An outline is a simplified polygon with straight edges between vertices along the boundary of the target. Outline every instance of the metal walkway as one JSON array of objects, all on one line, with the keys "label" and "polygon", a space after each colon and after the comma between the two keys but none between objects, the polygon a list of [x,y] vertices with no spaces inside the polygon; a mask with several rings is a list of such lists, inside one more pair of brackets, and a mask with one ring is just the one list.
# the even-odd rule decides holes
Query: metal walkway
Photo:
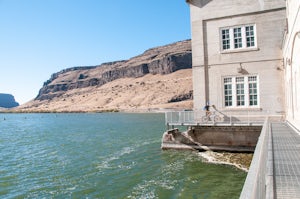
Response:
[{"label": "metal walkway", "polygon": [[244,186],[239,199],[300,199],[300,133],[298,133],[286,123],[282,122],[270,122],[268,118],[267,118],[263,126],[254,154]]},{"label": "metal walkway", "polygon": [[283,199],[289,199],[300,198],[300,135],[295,132],[294,130],[284,123],[271,123],[271,133],[273,148],[273,164],[274,194],[274,198]]}]

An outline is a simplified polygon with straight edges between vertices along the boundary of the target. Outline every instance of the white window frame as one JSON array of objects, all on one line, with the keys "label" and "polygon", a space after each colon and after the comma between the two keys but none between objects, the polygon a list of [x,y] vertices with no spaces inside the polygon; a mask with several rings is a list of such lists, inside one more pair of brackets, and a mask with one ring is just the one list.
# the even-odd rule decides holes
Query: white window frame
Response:
[{"label": "white window frame", "polygon": [[[220,28],[220,47],[221,53],[234,52],[238,51],[251,50],[257,50],[257,42],[256,25],[254,24],[249,24],[245,25],[235,26],[230,27],[226,27]],[[252,42],[251,43],[255,42],[254,43],[254,45],[248,46],[247,45],[247,38],[250,38]],[[246,32],[247,27],[254,28],[252,29],[254,30],[250,31],[251,35],[247,35],[247,30]],[[236,31],[240,29],[239,34],[235,34]],[[238,39],[238,43],[236,43],[237,41]],[[229,36],[228,34],[229,31]],[[229,44],[228,42],[229,39]]]},{"label": "white window frame", "polygon": [[[226,108],[259,108],[260,104],[259,80],[259,76],[257,75],[245,75],[243,76],[226,76],[222,78],[223,96],[223,106]],[[251,102],[250,96],[256,96],[256,101],[252,100]],[[251,86],[256,85],[256,88],[254,88],[250,89],[250,84],[252,85]],[[228,92],[228,86],[228,85],[232,85],[229,88],[231,88],[230,92]],[[256,93],[253,94],[254,89],[255,89]],[[257,103],[253,104],[254,101]]]}]

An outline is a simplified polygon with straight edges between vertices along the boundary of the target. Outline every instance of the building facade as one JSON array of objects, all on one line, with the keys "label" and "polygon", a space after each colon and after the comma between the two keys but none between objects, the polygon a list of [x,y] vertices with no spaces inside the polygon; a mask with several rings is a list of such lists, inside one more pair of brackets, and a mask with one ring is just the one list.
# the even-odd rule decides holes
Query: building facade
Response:
[{"label": "building facade", "polygon": [[[208,103],[215,106],[219,111],[225,114],[239,113],[244,114],[245,112],[257,115],[284,115],[287,107],[292,118],[292,106],[300,107],[300,102],[295,105],[295,101],[300,99],[294,99],[286,105],[285,89],[288,93],[293,92],[286,89],[289,85],[285,84],[289,72],[286,72],[284,57],[291,54],[288,47],[283,48],[284,44],[283,39],[287,28],[286,11],[286,0],[187,0],[187,2],[190,6],[193,60],[193,78],[194,100],[194,110],[202,110],[204,106]],[[292,69],[299,77],[299,64],[297,69]],[[292,87],[291,90],[300,89],[300,85],[296,88]],[[296,47],[300,50],[300,41]],[[291,33],[285,37],[293,37]],[[298,0],[291,0],[293,1],[298,3]],[[289,13],[294,16],[295,14]]]},{"label": "building facade", "polygon": [[287,16],[287,24],[286,33],[284,39],[283,53],[284,59],[284,66],[285,88],[286,93],[285,97],[286,105],[285,103],[286,109],[286,119],[299,130],[300,128],[300,0],[286,0]]}]

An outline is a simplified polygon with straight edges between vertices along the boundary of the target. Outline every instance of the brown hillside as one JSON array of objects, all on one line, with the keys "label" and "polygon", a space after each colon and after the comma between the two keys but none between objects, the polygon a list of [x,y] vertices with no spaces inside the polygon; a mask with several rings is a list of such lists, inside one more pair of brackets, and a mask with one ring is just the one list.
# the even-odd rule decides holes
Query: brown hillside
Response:
[{"label": "brown hillside", "polygon": [[[192,69],[185,69],[166,75],[162,75],[158,74],[154,75],[150,74],[139,78],[124,78],[116,80],[99,87],[92,87],[73,89],[66,92],[61,96],[48,100],[35,100],[23,105],[18,108],[19,111],[40,112],[82,112],[92,112],[112,110],[139,112],[158,110],[167,108],[178,109],[191,109],[193,105],[191,98],[192,86]],[[178,98],[178,102],[171,102],[176,100]]]},{"label": "brown hillside", "polygon": [[69,68],[53,74],[50,79],[45,82],[36,99],[17,108],[16,111],[32,111],[36,112],[43,111],[48,112],[57,111],[59,112],[121,110],[140,111],[163,108],[173,108],[188,109],[192,108],[192,76],[191,71],[192,65],[191,44],[191,40],[185,40],[167,45],[149,49],[142,54],[127,60],[105,63],[98,66],[80,67]]}]

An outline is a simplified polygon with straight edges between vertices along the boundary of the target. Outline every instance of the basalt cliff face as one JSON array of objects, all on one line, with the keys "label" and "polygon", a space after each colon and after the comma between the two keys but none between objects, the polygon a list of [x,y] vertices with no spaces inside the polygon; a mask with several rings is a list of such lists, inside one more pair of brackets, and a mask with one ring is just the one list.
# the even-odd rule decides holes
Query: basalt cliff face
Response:
[{"label": "basalt cliff face", "polygon": [[192,91],[191,74],[192,62],[191,43],[189,39],[164,46],[149,49],[142,54],[127,60],[104,63],[98,66],[78,67],[69,68],[53,74],[50,79],[45,82],[38,95],[34,100],[20,107],[21,110],[35,111],[98,111],[112,109],[124,110],[129,109],[171,108],[175,104],[184,104],[181,108],[191,108]]}]

